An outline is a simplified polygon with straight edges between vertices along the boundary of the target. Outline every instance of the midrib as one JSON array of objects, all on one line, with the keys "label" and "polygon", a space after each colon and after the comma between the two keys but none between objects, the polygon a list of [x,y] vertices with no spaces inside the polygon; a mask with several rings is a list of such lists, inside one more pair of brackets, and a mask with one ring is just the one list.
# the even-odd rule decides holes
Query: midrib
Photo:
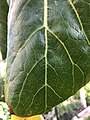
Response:
[{"label": "midrib", "polygon": [[44,21],[45,35],[45,110],[47,107],[47,51],[48,47],[47,34],[48,22],[47,24],[48,12],[47,8],[48,4],[48,0],[44,0]]}]

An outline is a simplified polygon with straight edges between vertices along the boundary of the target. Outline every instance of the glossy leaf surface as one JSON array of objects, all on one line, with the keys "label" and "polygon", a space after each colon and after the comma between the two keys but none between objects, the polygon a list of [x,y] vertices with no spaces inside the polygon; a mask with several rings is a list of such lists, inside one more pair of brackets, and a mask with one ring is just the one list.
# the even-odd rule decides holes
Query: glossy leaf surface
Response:
[{"label": "glossy leaf surface", "polygon": [[0,0],[0,50],[2,54],[2,58],[5,59],[6,58],[7,48],[7,18],[8,10],[8,6],[6,0]]},{"label": "glossy leaf surface", "polygon": [[90,80],[90,22],[90,0],[18,0],[12,0],[11,4],[10,2],[9,21],[8,46],[8,61],[7,65],[8,69],[8,91],[7,95],[8,103],[12,108],[15,114],[21,116],[28,116],[37,114],[41,114],[47,111],[56,105],[65,100],[76,92],[84,85]]}]

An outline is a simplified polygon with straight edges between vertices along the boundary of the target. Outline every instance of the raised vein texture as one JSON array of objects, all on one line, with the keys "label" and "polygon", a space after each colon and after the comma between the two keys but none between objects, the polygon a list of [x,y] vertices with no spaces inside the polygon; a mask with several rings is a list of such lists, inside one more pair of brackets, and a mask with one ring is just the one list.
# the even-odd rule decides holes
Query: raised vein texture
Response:
[{"label": "raised vein texture", "polygon": [[90,22],[90,14],[87,15],[86,11],[90,12],[89,9],[90,9],[89,0],[87,2],[80,0],[79,1],[73,0],[73,2],[70,0],[38,0],[40,1],[35,0],[31,1],[32,0],[22,0],[18,1],[16,0],[10,5],[9,20],[10,18],[8,37],[9,41],[8,58],[7,62],[8,72],[8,86],[7,93],[8,103],[12,108],[16,115],[21,116],[28,116],[32,115],[41,114],[48,111],[53,107],[61,102],[65,100],[76,92],[84,85],[90,80],[90,34],[89,26]]}]

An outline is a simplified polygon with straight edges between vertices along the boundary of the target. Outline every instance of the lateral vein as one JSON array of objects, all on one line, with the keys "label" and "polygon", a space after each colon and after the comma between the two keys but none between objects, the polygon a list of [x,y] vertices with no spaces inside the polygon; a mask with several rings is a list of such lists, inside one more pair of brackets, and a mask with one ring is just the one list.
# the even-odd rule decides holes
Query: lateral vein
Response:
[{"label": "lateral vein", "polygon": [[72,71],[73,83],[73,90],[74,88],[74,84],[75,80],[74,75],[74,66],[77,66],[78,68],[81,72],[84,77],[84,72],[83,71],[79,66],[78,64],[74,63],[74,62],[67,48],[63,42],[62,43],[62,39],[61,41],[60,39],[52,30],[48,29],[48,33],[49,32],[60,42],[67,54],[69,59],[72,64]]},{"label": "lateral vein", "polygon": [[19,96],[18,102],[15,108],[16,110],[20,102],[22,93],[25,85],[28,77],[32,71],[36,66],[44,57],[44,55],[42,58],[35,63],[27,74],[25,79],[22,85],[22,87],[20,91]]},{"label": "lateral vein", "polygon": [[85,37],[88,44],[89,46],[90,44],[90,42],[84,30],[80,17],[76,9],[71,0],[68,0],[76,15],[80,24],[82,31]]}]

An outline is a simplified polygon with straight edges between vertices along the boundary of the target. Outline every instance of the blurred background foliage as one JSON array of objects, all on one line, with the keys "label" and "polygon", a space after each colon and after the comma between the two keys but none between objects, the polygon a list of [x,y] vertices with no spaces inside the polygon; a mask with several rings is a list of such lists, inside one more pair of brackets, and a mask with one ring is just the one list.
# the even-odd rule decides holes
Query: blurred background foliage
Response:
[{"label": "blurred background foliage", "polygon": [[10,115],[7,104],[4,102],[0,102],[0,120],[10,120]]},{"label": "blurred background foliage", "polygon": [[[43,115],[44,119],[47,120],[90,120],[90,116],[88,114],[88,117],[82,118],[78,117],[78,114],[90,105],[90,81],[87,85],[80,90],[73,96],[72,96],[67,100],[60,104],[54,108],[49,112]],[[4,89],[4,83],[6,79],[6,60],[3,61],[1,56],[1,52],[0,54],[0,120],[10,120],[10,115],[8,107],[6,103],[5,104]]]}]

